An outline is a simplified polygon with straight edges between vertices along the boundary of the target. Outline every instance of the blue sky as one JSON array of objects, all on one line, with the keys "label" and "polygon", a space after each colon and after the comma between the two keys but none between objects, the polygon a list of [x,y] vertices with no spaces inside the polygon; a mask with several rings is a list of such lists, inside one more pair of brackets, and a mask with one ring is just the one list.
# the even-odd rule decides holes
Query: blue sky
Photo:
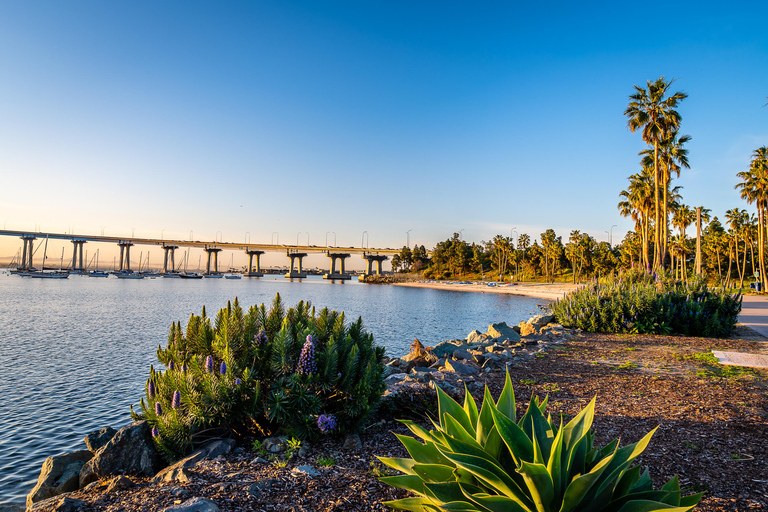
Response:
[{"label": "blue sky", "polygon": [[[372,247],[403,246],[409,229],[411,242],[431,246],[460,230],[467,241],[487,240],[514,227],[535,237],[550,226],[565,238],[575,228],[607,241],[611,225],[615,242],[632,226],[617,214],[618,194],[639,168],[637,153],[645,147],[638,134],[629,133],[623,113],[633,86],[662,76],[678,78],[673,88],[690,94],[680,107],[684,133],[690,134],[690,169],[679,179],[685,204],[703,205],[720,217],[727,208],[748,207],[735,192],[736,173],[746,168],[753,150],[768,143],[768,9],[764,3],[677,3],[636,11],[637,4],[615,3],[514,5],[510,2],[160,2],[0,1],[0,170],[0,222],[10,229],[84,232],[174,238],[216,239],[269,242],[277,231],[281,243],[305,242],[325,246],[326,233],[335,231],[338,245],[359,245],[366,230]],[[0,256],[11,256],[21,245],[19,240],[1,239]]]}]

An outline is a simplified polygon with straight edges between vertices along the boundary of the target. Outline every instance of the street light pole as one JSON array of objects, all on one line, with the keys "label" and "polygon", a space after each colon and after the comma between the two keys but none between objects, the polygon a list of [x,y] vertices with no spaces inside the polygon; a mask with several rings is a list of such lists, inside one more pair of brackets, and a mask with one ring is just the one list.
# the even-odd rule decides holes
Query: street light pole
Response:
[{"label": "street light pole", "polygon": [[612,229],[615,227],[617,227],[617,225],[612,225],[610,229],[609,238],[609,245],[612,249]]},{"label": "street light pole", "polygon": [[409,248],[410,248],[410,232],[413,230],[411,229],[410,229],[406,231],[407,239],[406,247]]}]

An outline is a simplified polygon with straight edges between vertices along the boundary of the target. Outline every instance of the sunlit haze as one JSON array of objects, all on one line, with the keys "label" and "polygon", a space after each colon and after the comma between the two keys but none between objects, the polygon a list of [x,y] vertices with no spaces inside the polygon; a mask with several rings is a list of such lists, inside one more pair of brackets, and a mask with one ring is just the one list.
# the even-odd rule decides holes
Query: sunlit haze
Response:
[{"label": "sunlit haze", "polygon": [[[717,217],[732,207],[751,209],[734,190],[737,172],[747,169],[753,149],[768,143],[768,40],[766,3],[637,5],[618,2],[525,4],[509,2],[356,2],[39,1],[0,1],[0,170],[0,224],[7,229],[180,239],[271,242],[275,234],[281,244],[360,246],[366,230],[370,247],[403,247],[407,238],[428,248],[460,231],[465,240],[478,242],[515,231],[536,238],[549,227],[565,238],[576,228],[600,240],[620,241],[633,224],[619,215],[616,204],[630,174],[640,171],[638,152],[646,148],[639,133],[630,133],[624,113],[632,88],[663,76],[678,79],[671,88],[690,95],[680,106],[683,134],[690,134],[690,168],[677,181],[685,204],[710,208]],[[20,239],[0,236],[0,256],[5,262],[21,248]],[[54,259],[71,257],[71,243],[51,242],[48,254]],[[262,264],[286,264],[285,255],[271,254]],[[105,245],[100,249],[110,263],[117,248]],[[328,265],[327,257],[315,256],[308,266]],[[162,251],[153,247],[153,263],[161,264]],[[237,253],[234,263],[244,265],[247,256]],[[643,11],[664,8],[661,18]],[[360,268],[364,262],[357,256],[350,266]]]}]

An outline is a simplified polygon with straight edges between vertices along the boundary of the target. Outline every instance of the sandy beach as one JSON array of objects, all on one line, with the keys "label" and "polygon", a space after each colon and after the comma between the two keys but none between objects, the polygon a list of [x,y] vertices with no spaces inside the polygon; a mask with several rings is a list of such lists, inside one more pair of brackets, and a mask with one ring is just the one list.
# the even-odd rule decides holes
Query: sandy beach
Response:
[{"label": "sandy beach", "polygon": [[544,283],[503,284],[488,282],[464,282],[414,281],[416,282],[394,283],[395,285],[400,286],[449,290],[483,293],[512,294],[554,300],[561,298],[584,285],[580,284]]}]

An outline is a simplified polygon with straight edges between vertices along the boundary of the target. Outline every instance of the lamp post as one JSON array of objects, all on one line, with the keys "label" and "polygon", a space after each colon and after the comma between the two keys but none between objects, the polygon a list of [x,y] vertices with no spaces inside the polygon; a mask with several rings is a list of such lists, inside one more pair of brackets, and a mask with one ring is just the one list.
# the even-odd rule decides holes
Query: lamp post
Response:
[{"label": "lamp post", "polygon": [[612,247],[612,229],[615,227],[617,227],[617,225],[612,225],[610,229],[609,236],[609,245],[611,249]]},{"label": "lamp post", "polygon": [[368,233],[367,231],[363,231],[361,242],[361,248],[365,248],[365,243],[367,236],[368,238]]},{"label": "lamp post", "polygon": [[410,232],[413,230],[411,229],[410,229],[406,231],[407,239],[406,247],[409,248],[410,246]]},{"label": "lamp post", "polygon": [[459,232],[459,238],[461,241],[462,237],[462,236],[464,229],[460,229]]}]

